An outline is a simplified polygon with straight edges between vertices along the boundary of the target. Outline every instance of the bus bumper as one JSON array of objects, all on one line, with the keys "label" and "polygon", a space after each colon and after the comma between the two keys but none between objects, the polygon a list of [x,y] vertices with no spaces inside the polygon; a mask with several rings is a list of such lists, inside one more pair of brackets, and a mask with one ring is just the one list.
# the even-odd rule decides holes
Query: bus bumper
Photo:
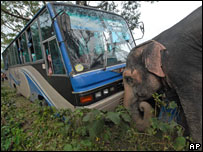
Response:
[{"label": "bus bumper", "polygon": [[87,106],[84,106],[84,108],[95,109],[109,111],[113,111],[118,104],[123,102],[124,92],[125,91],[121,91],[111,96],[97,102]]}]

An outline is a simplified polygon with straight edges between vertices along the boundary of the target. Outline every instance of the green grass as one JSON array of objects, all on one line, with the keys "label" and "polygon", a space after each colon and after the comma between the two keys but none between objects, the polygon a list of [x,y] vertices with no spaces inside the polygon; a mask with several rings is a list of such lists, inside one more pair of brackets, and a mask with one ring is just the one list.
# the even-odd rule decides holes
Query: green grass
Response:
[{"label": "green grass", "polygon": [[137,131],[129,113],[123,106],[119,105],[114,112],[108,112],[96,110],[82,109],[78,109],[74,112],[67,110],[61,110],[59,111],[53,108],[39,106],[39,100],[33,103],[22,96],[16,94],[16,92],[5,85],[1,85],[1,150],[7,151],[14,150],[36,151],[43,150],[94,150],[98,151],[103,150],[131,150],[135,151],[140,150],[187,150],[188,146],[188,143],[185,137],[183,137],[183,128],[174,122],[170,123],[170,124],[159,121],[155,118],[152,119],[152,125],[144,134]]}]

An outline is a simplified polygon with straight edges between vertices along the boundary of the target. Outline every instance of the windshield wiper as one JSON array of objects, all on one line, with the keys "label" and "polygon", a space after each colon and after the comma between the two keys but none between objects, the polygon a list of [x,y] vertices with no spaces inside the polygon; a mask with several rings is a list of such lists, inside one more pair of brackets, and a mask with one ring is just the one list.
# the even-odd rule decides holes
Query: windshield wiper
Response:
[{"label": "windshield wiper", "polygon": [[105,54],[103,53],[99,55],[94,61],[91,65],[90,68],[94,67],[96,64],[97,66],[98,60]]}]

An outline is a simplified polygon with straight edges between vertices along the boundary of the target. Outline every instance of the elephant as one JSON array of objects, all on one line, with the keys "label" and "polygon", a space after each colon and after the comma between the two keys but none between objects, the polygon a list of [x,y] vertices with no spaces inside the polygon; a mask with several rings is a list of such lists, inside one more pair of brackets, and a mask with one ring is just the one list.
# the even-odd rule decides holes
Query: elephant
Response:
[{"label": "elephant", "polygon": [[175,98],[177,103],[182,109],[182,113],[186,119],[184,123],[188,127],[188,131],[194,141],[202,144],[202,5],[175,25],[156,36],[154,38],[135,47],[131,50],[127,57],[125,69],[123,73],[124,95],[124,105],[132,114],[134,120],[139,131],[145,131],[150,124],[150,119],[153,115],[152,111],[153,107],[148,100],[152,98],[152,95],[160,90],[166,94],[166,98],[173,99]]}]

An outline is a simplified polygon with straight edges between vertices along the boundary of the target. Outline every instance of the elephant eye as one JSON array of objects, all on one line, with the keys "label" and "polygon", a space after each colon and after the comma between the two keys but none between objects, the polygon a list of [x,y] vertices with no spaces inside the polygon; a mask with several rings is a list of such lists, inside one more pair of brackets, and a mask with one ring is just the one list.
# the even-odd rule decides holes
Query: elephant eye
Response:
[{"label": "elephant eye", "polygon": [[127,76],[125,76],[125,79],[128,84],[132,84],[133,83],[133,79],[131,77]]}]

